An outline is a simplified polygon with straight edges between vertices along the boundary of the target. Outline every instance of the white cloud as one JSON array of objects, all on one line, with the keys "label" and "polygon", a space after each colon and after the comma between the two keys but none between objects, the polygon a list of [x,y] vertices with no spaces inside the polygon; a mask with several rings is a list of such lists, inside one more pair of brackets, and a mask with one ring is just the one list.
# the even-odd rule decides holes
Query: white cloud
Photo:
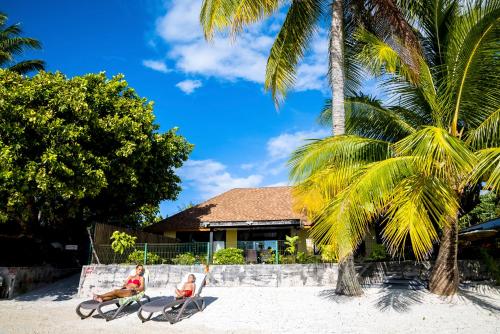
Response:
[{"label": "white cloud", "polygon": [[288,186],[289,184],[289,182],[287,181],[282,181],[280,182],[273,183],[271,184],[265,186],[267,187],[273,187]]},{"label": "white cloud", "polygon": [[185,80],[176,84],[176,86],[186,94],[188,94],[188,95],[192,93],[197,89],[201,87],[202,87],[202,82],[199,80]]},{"label": "white cloud", "polygon": [[143,62],[142,62],[144,66],[159,72],[166,73],[170,72],[171,70],[167,68],[166,64],[162,61],[154,60],[143,60]]},{"label": "white cloud", "polygon": [[263,175],[254,174],[245,177],[236,177],[232,175],[227,171],[227,167],[223,164],[214,160],[209,159],[207,160],[188,160],[178,171],[179,176],[191,187],[192,187],[205,199],[215,196],[233,188],[250,187],[256,187],[262,184]]},{"label": "white cloud", "polygon": [[299,131],[292,133],[283,133],[278,136],[270,138],[267,143],[267,151],[269,158],[273,161],[284,159],[289,157],[294,150],[300,146],[306,144],[308,139],[317,139],[322,138],[329,135],[331,133],[325,129],[318,129],[320,130],[304,131]]},{"label": "white cloud", "polygon": [[[282,13],[278,13],[271,18],[262,23],[254,24],[234,39],[228,36],[217,35],[211,42],[205,41],[199,20],[199,14],[201,6],[201,0],[174,0],[168,3],[166,14],[158,19],[156,23],[157,34],[167,43],[170,49],[167,56],[174,61],[177,69],[185,73],[209,76],[231,81],[238,80],[245,80],[261,84],[263,83],[267,58],[275,36],[284,18]],[[295,91],[314,90],[326,90],[327,86],[326,73],[327,73],[328,43],[327,34],[321,30],[312,40],[310,51],[298,68]]]},{"label": "white cloud", "polygon": [[254,168],[255,166],[255,164],[253,163],[244,163],[246,164],[241,164],[240,167],[242,170],[250,170]]}]

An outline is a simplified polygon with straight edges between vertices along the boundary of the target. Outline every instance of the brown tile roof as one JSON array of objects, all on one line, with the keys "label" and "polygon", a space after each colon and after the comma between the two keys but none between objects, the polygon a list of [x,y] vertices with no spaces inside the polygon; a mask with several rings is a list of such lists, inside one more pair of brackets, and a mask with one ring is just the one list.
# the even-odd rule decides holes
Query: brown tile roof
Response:
[{"label": "brown tile roof", "polygon": [[167,218],[160,222],[146,228],[147,231],[161,233],[174,230],[197,230],[201,228],[201,222],[248,221],[261,221],[302,220],[307,226],[306,217],[293,211],[292,208],[292,187],[286,186],[282,187],[246,188],[236,188],[221,194],[193,207],[187,209]]}]

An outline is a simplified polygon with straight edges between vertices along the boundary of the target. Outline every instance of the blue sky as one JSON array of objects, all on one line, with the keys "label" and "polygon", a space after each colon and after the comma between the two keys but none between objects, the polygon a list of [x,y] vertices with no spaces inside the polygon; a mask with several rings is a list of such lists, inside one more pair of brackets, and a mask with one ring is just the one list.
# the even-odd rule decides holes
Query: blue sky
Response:
[{"label": "blue sky", "polygon": [[62,0],[40,1],[17,0],[4,2],[0,9],[9,15],[9,23],[21,22],[25,36],[37,38],[43,43],[43,51],[29,52],[28,56],[45,60],[49,71],[61,71],[70,77],[87,73],[104,71],[110,76],[123,72],[127,81],[142,96],[154,101],[156,120],[163,131],[175,126],[195,147],[190,159],[179,172],[183,180],[183,191],[176,202],[162,202],[161,211],[162,215],[176,213],[177,207],[191,202],[198,203],[224,191],[236,187],[254,187],[287,184],[287,171],[285,163],[289,153],[306,139],[327,136],[330,130],[316,125],[316,118],[328,93],[326,76],[327,64],[327,35],[321,29],[311,42],[311,50],[299,66],[296,86],[278,112],[275,108],[271,96],[263,91],[264,70],[268,52],[283,16],[279,14],[263,23],[252,26],[235,41],[220,35],[211,43],[204,42],[198,22],[200,0],[184,0],[162,1],[145,0],[69,1]]}]

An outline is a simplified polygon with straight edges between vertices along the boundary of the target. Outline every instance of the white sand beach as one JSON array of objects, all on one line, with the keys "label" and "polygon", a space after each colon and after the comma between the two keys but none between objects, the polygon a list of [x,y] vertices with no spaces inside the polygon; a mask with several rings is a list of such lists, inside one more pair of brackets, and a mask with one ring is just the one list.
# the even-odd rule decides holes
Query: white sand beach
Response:
[{"label": "white sand beach", "polygon": [[[142,325],[136,314],[138,307],[134,304],[118,319],[108,322],[96,316],[81,321],[75,312],[75,307],[83,300],[76,298],[77,278],[73,277],[8,301],[0,301],[0,333],[36,333],[40,334],[73,333],[210,333],[380,333],[472,333],[477,334],[500,333],[500,289],[480,285],[473,289],[463,290],[452,298],[441,298],[422,290],[417,291],[382,288],[367,288],[363,297],[350,298],[335,296],[332,289],[323,287],[291,288],[218,288],[207,286],[202,292],[207,301],[207,308],[202,313],[190,312],[189,316],[173,326],[159,317]],[[151,289],[147,292],[152,297],[169,295],[170,291]]]}]

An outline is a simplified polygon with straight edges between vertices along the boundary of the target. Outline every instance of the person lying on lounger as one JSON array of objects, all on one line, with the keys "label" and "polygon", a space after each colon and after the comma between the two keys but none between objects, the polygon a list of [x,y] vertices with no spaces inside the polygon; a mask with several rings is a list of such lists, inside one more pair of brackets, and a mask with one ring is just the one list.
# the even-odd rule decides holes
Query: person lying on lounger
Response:
[{"label": "person lying on lounger", "polygon": [[188,277],[188,281],[184,284],[181,290],[180,290],[176,288],[175,291],[177,300],[178,299],[186,298],[192,296],[196,288],[195,283],[195,279],[196,281],[195,275],[191,274]]},{"label": "person lying on lounger", "polygon": [[128,277],[121,289],[116,289],[111,291],[104,294],[94,294],[94,300],[102,302],[118,298],[130,297],[135,295],[140,292],[144,291],[144,279],[142,275],[144,268],[142,265],[138,264],[136,267],[135,275],[132,275]]}]

